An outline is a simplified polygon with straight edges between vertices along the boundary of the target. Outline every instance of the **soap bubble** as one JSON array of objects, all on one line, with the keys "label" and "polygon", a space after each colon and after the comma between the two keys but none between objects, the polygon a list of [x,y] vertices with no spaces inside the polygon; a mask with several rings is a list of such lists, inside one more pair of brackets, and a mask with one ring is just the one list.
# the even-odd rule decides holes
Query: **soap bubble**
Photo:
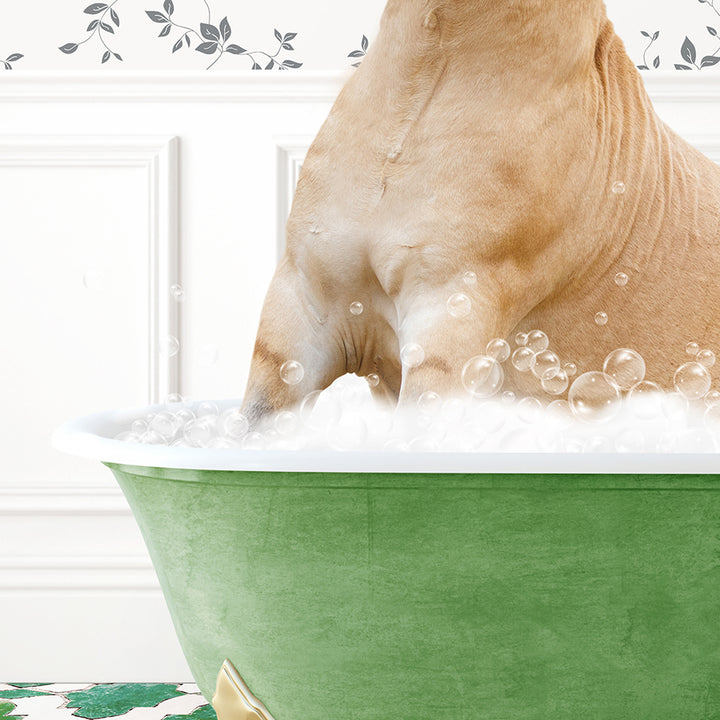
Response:
[{"label": "soap bubble", "polygon": [[504,380],[504,373],[502,367],[494,358],[484,355],[478,355],[467,361],[462,370],[462,383],[465,389],[475,397],[490,397],[500,389]]},{"label": "soap bubble", "polygon": [[597,435],[586,441],[583,452],[588,453],[607,453],[612,451],[612,445],[608,437]]},{"label": "soap bubble", "polygon": [[181,285],[177,284],[170,285],[170,293],[173,298],[177,302],[183,302],[185,293]]},{"label": "soap bubble", "polygon": [[521,421],[530,424],[537,422],[543,411],[542,403],[537,399],[533,397],[524,397],[518,404],[518,416]]},{"label": "soap bubble", "polygon": [[375,373],[371,373],[366,376],[366,381],[368,385],[372,388],[378,386],[380,382],[380,376]]},{"label": "soap bubble", "polygon": [[627,285],[629,277],[626,273],[622,272],[618,272],[615,276],[614,280],[616,285],[621,287]]},{"label": "soap bubble", "polygon": [[519,346],[526,346],[528,339],[528,334],[521,332],[516,334],[515,339],[515,343]]},{"label": "soap bubble", "polygon": [[106,280],[103,272],[96,270],[88,270],[83,276],[82,280],[84,287],[88,290],[97,292],[102,291],[105,289]]},{"label": "soap bubble", "polygon": [[433,391],[424,391],[418,399],[417,404],[419,411],[424,414],[431,415],[440,411],[443,402],[440,395]]},{"label": "soap bubble", "polygon": [[527,347],[534,353],[542,352],[548,348],[549,342],[547,335],[542,330],[534,330],[527,334]]},{"label": "soap bubble", "polygon": [[526,372],[530,370],[532,361],[535,354],[529,347],[521,346],[515,350],[512,356],[512,364],[519,372]]},{"label": "soap bubble", "polygon": [[720,391],[716,390],[709,390],[704,397],[704,402],[707,407],[713,407],[720,404]]},{"label": "soap bubble", "polygon": [[161,354],[167,357],[173,357],[177,355],[180,348],[180,344],[178,339],[172,335],[168,335],[161,339],[159,348]]},{"label": "soap bubble", "polygon": [[462,399],[456,397],[454,398],[449,398],[442,402],[441,417],[444,422],[451,424],[458,424],[464,419],[467,408],[467,403]]},{"label": "soap bubble", "polygon": [[471,313],[471,301],[469,297],[462,293],[456,293],[451,295],[446,304],[448,313],[455,318],[460,318],[465,317]]},{"label": "soap bubble", "polygon": [[400,351],[402,365],[408,368],[415,368],[421,365],[425,358],[425,353],[423,348],[417,343],[407,343]]},{"label": "soap bubble", "polygon": [[504,391],[501,396],[501,401],[509,406],[515,402],[516,396],[514,392],[510,391]]},{"label": "soap bubble", "polygon": [[198,404],[195,413],[198,418],[201,418],[207,416],[219,416],[219,410],[216,404],[210,401],[203,401]]},{"label": "soap bubble", "polygon": [[645,451],[645,438],[643,432],[635,428],[630,428],[621,432],[615,439],[615,450],[620,453],[639,453]]},{"label": "soap bubble", "polygon": [[280,369],[280,374],[282,381],[291,386],[299,384],[302,380],[304,376],[304,368],[300,362],[293,360],[284,362]]},{"label": "soap bubble", "polygon": [[123,431],[114,437],[114,439],[120,441],[124,442],[128,442],[139,443],[141,436],[134,433],[130,431]]},{"label": "soap bubble", "polygon": [[546,393],[553,395],[560,395],[566,390],[569,384],[569,379],[565,370],[559,367],[551,367],[544,372],[541,378],[541,384]]},{"label": "soap bubble", "polygon": [[183,396],[177,393],[172,393],[167,396],[166,401],[167,404],[173,404],[185,402]]},{"label": "soap bubble", "polygon": [[183,436],[187,444],[191,447],[205,447],[216,434],[216,425],[214,416],[207,416],[197,418],[186,423],[183,429]]},{"label": "soap bubble", "polygon": [[544,351],[537,352],[531,360],[530,369],[537,378],[541,379],[547,370],[555,368],[560,368],[560,361],[556,354],[549,350],[542,350]]},{"label": "soap bubble", "polygon": [[707,427],[715,431],[720,430],[720,403],[709,406],[706,408],[703,419]]},{"label": "soap bubble", "polygon": [[241,441],[241,446],[243,450],[257,451],[265,449],[267,443],[265,437],[259,432],[254,431],[246,434]]},{"label": "soap bubble", "polygon": [[346,451],[359,450],[365,442],[367,438],[368,432],[367,426],[363,418],[358,415],[345,415],[336,423],[330,426],[327,431],[327,441],[333,449]]},{"label": "soap bubble", "polygon": [[607,313],[603,311],[600,311],[595,314],[594,319],[596,324],[600,326],[606,325],[608,321],[608,317]]},{"label": "soap bubble", "polygon": [[285,410],[280,412],[275,416],[274,425],[275,430],[282,436],[289,436],[296,432],[299,427],[299,420],[296,414],[290,411]]},{"label": "soap bubble", "polygon": [[143,444],[162,445],[167,445],[167,438],[157,432],[153,430],[149,430],[139,438],[139,442]]},{"label": "soap bubble", "polygon": [[139,436],[144,434],[148,430],[149,426],[148,422],[145,419],[139,418],[133,421],[131,425],[131,432]]},{"label": "soap bubble", "polygon": [[178,428],[175,417],[171,412],[163,411],[156,414],[149,423],[149,429],[159,434],[167,440],[173,439],[174,435]]},{"label": "soap bubble", "polygon": [[616,416],[620,409],[620,391],[611,378],[602,372],[592,371],[583,374],[577,377],[570,388],[568,400],[575,417],[583,421],[593,423],[606,421]]},{"label": "soap bubble", "polygon": [[716,361],[716,357],[713,351],[707,349],[703,349],[698,352],[696,356],[696,361],[702,365],[707,368],[713,367]]},{"label": "soap bubble", "polygon": [[349,308],[350,314],[357,316],[363,314],[364,307],[361,302],[355,301],[350,304]]},{"label": "soap bubble", "polygon": [[486,355],[496,360],[501,363],[506,361],[510,357],[511,349],[507,341],[501,338],[496,338],[489,341],[486,347]]},{"label": "soap bubble", "polygon": [[633,350],[625,348],[621,348],[613,351],[606,358],[603,365],[603,372],[610,377],[621,390],[627,390],[644,380],[646,369],[645,363],[643,359],[638,353]]},{"label": "soap bubble", "polygon": [[707,393],[710,388],[711,382],[711,377],[706,367],[697,362],[688,362],[679,367],[674,374],[673,381],[676,391],[689,400],[693,400],[701,398]]},{"label": "soap bubble", "polygon": [[577,373],[578,369],[576,363],[572,362],[566,362],[563,367],[568,377],[574,377]]},{"label": "soap bubble", "polygon": [[550,403],[546,409],[546,415],[551,424],[557,426],[559,430],[572,426],[574,419],[573,413],[568,401],[559,399]]},{"label": "soap bubble", "polygon": [[247,432],[249,428],[249,422],[246,416],[244,415],[239,407],[235,407],[225,411],[219,416],[218,425],[220,432],[226,436],[234,439],[238,439],[244,436]]},{"label": "soap bubble", "polygon": [[688,342],[685,348],[686,353],[694,357],[700,351],[700,347],[698,343],[694,342]]},{"label": "soap bubble", "polygon": [[617,195],[625,194],[626,188],[625,183],[621,181],[615,181],[612,185],[612,192]]},{"label": "soap bubble", "polygon": [[466,285],[475,285],[477,282],[477,277],[476,273],[471,271],[466,271],[463,276],[463,280]]},{"label": "soap bubble", "polygon": [[663,389],[655,383],[643,380],[632,387],[629,392],[628,397],[633,414],[642,419],[648,419],[659,416],[662,411]]}]

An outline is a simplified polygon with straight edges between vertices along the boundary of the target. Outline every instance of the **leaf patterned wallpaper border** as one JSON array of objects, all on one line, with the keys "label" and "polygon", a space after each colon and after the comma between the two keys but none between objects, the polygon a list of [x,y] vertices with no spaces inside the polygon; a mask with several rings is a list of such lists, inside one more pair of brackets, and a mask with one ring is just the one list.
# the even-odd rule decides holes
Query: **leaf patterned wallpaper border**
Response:
[{"label": "leaf patterned wallpaper border", "polygon": [[[112,0],[89,3],[85,0],[39,0],[33,4],[33,22],[27,22],[29,4],[16,0],[0,6],[0,70],[42,69],[46,70],[118,68],[150,70],[162,69],[253,70],[343,69],[358,66],[369,48],[385,0],[364,0],[362,4],[322,0],[278,0],[271,6],[252,4],[246,0]],[[607,0],[609,14],[626,44],[631,57],[641,71],[713,72],[720,68],[720,0],[632,0]],[[67,56],[77,56],[71,64]]]}]

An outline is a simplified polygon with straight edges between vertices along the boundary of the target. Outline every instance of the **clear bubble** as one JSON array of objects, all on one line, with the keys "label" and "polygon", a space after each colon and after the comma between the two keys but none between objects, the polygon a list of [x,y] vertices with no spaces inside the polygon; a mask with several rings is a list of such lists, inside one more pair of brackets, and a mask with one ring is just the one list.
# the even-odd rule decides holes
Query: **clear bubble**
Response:
[{"label": "clear bubble", "polygon": [[697,362],[690,362],[684,364],[677,369],[673,378],[674,387],[683,397],[689,400],[693,400],[701,398],[707,393],[710,388],[711,382],[711,376],[705,366]]},{"label": "clear bubble", "polygon": [[629,277],[626,273],[622,272],[618,272],[615,276],[614,280],[616,285],[622,287],[628,284]]},{"label": "clear bubble", "polygon": [[476,273],[471,271],[466,271],[463,276],[463,282],[467,285],[471,286],[477,284],[477,277]]},{"label": "clear bubble", "polygon": [[603,326],[607,324],[608,320],[608,316],[606,312],[600,311],[595,314],[594,319],[595,323],[599,326]]},{"label": "clear bubble", "polygon": [[255,431],[249,432],[242,438],[241,447],[243,450],[256,451],[264,450],[267,444],[266,439],[261,433]]},{"label": "clear bubble", "polygon": [[156,414],[149,423],[149,429],[157,433],[167,440],[173,439],[178,427],[175,417],[171,412],[163,411]]},{"label": "clear bubble", "polygon": [[696,361],[704,366],[704,367],[709,368],[713,367],[716,361],[715,353],[711,350],[707,349],[703,349],[698,352],[696,356]]},{"label": "clear bubble", "polygon": [[172,393],[167,396],[166,401],[167,404],[173,404],[185,402],[183,396],[177,393]]},{"label": "clear bubble", "polygon": [[678,424],[684,422],[686,418],[689,406],[688,401],[683,395],[678,392],[664,394],[661,399],[661,405],[663,414],[670,420]]},{"label": "clear bubble", "polygon": [[482,398],[492,396],[501,389],[504,379],[504,373],[501,365],[495,359],[485,355],[480,355],[472,358],[466,362],[463,368],[461,377],[464,388],[473,396]]},{"label": "clear bubble", "polygon": [[529,424],[534,424],[539,420],[543,413],[543,408],[542,404],[537,398],[531,397],[525,397],[517,404],[519,420]]},{"label": "clear bubble", "polygon": [[417,406],[420,412],[424,414],[433,415],[441,410],[443,402],[441,396],[437,393],[433,391],[424,391],[417,400]]},{"label": "clear bubble", "polygon": [[450,398],[442,402],[441,415],[442,419],[445,423],[452,424],[457,424],[463,421],[465,417],[467,408],[467,403],[463,400],[459,398]]},{"label": "clear bubble", "polygon": [[510,357],[511,349],[507,341],[501,338],[496,338],[489,341],[486,347],[486,355],[496,360],[501,363],[506,361]]},{"label": "clear bubble", "polygon": [[504,391],[501,396],[501,401],[505,404],[510,405],[514,403],[516,399],[515,393],[511,391]]},{"label": "clear bubble", "polygon": [[530,370],[532,361],[535,354],[529,347],[521,346],[514,351],[512,357],[512,364],[515,368],[517,370],[521,372],[526,372]]},{"label": "clear bubble", "polygon": [[574,377],[577,373],[578,369],[576,363],[572,362],[566,362],[563,367],[568,377]]},{"label": "clear bubble", "polygon": [[302,422],[311,429],[317,431],[323,431],[333,424],[338,422],[342,414],[343,410],[338,397],[330,392],[313,391],[305,396],[300,407],[299,414]]},{"label": "clear bubble", "polygon": [[349,308],[350,314],[357,316],[362,314],[364,310],[364,306],[361,302],[355,301],[350,304]]},{"label": "clear bubble", "polygon": [[704,402],[707,407],[713,407],[720,404],[720,391],[716,390],[709,390],[704,397]]},{"label": "clear bubble", "polygon": [[698,343],[694,342],[688,342],[685,348],[686,353],[694,357],[700,351],[700,347]]},{"label": "clear bubble", "polygon": [[148,430],[149,426],[148,422],[144,419],[138,418],[132,422],[130,431],[135,434],[139,436],[143,435]]},{"label": "clear bubble", "polygon": [[216,435],[216,419],[213,415],[212,416],[199,417],[186,423],[183,429],[183,436],[187,444],[192,447],[205,447]]},{"label": "clear bubble", "polygon": [[592,371],[583,374],[576,378],[570,388],[568,399],[571,408],[575,417],[580,420],[591,423],[602,422],[609,420],[616,416],[620,409],[620,391],[611,378],[602,372]]},{"label": "clear bubble", "polygon": [[366,381],[368,385],[372,388],[378,386],[380,382],[380,376],[375,373],[371,373],[366,376]]},{"label": "clear bubble", "polygon": [[541,379],[547,370],[555,368],[560,368],[560,361],[556,354],[551,351],[546,349],[535,354],[531,361],[530,368],[533,373],[537,378]]},{"label": "clear bubble", "polygon": [[583,450],[586,453],[607,453],[612,451],[612,444],[609,438],[605,436],[596,435],[586,441]]},{"label": "clear bubble", "polygon": [[137,434],[130,431],[124,431],[115,436],[114,439],[120,441],[124,442],[128,442],[139,443],[141,436]]},{"label": "clear bubble", "polygon": [[286,410],[280,412],[275,416],[274,423],[275,430],[282,436],[290,436],[298,430],[299,426],[299,419],[295,413]]},{"label": "clear bubble", "polygon": [[534,353],[542,352],[548,348],[549,342],[547,335],[542,330],[534,330],[527,334],[527,347]]},{"label": "clear bubble", "polygon": [[214,345],[209,344],[202,347],[199,354],[199,362],[201,366],[210,367],[216,364],[218,359],[219,353],[218,348]]},{"label": "clear bubble", "polygon": [[180,344],[179,340],[175,336],[169,335],[161,339],[159,347],[161,354],[167,357],[173,357],[179,354]]},{"label": "clear bubble", "polygon": [[455,318],[460,318],[465,317],[470,314],[472,305],[469,297],[463,293],[455,293],[449,297],[446,304],[448,313]]},{"label": "clear bubble", "polygon": [[615,439],[615,450],[620,453],[637,453],[644,452],[645,448],[645,439],[644,434],[639,430],[634,428],[630,428],[622,431]]},{"label": "clear bubble", "polygon": [[707,407],[704,413],[703,419],[706,426],[711,430],[717,433],[720,429],[720,402]]},{"label": "clear bubble", "polygon": [[551,423],[559,429],[564,429],[571,426],[574,421],[573,413],[568,401],[559,399],[550,403],[546,409],[546,414]]},{"label": "clear bubble", "polygon": [[646,371],[646,366],[644,360],[636,351],[626,348],[621,348],[613,351],[606,358],[603,365],[603,372],[610,377],[621,390],[628,390],[644,380]]},{"label": "clear bubble", "polygon": [[475,414],[473,426],[476,432],[482,433],[485,435],[491,435],[500,431],[506,425],[508,417],[507,408],[507,404],[491,401],[483,403],[478,409]]},{"label": "clear bubble", "polygon": [[519,346],[526,346],[528,339],[528,334],[521,332],[516,334],[515,339],[515,343]]},{"label": "clear bubble", "polygon": [[215,417],[219,416],[219,410],[218,406],[214,403],[210,401],[202,401],[196,406],[195,413],[197,418],[208,417]]},{"label": "clear bubble", "polygon": [[612,185],[612,192],[617,195],[624,194],[626,190],[625,182],[619,181],[615,181]]},{"label": "clear bubble", "polygon": [[224,411],[219,417],[218,426],[221,433],[226,436],[235,439],[240,439],[248,432],[249,426],[249,422],[246,416],[244,415],[239,407],[235,407]]},{"label": "clear bubble", "polygon": [[85,273],[84,274],[82,279],[83,285],[86,289],[95,292],[100,292],[104,290],[106,285],[106,281],[104,273],[102,271],[94,270],[90,270]]},{"label": "clear bubble", "polygon": [[180,427],[189,421],[196,418],[196,416],[194,412],[188,408],[181,408],[173,412],[173,414],[179,427]]},{"label": "clear bubble", "polygon": [[282,381],[291,386],[299,384],[302,380],[304,376],[304,368],[301,363],[295,360],[291,360],[284,362],[280,369],[280,374]]},{"label": "clear bubble", "polygon": [[569,379],[565,369],[558,367],[551,367],[544,372],[541,378],[541,384],[544,391],[551,395],[560,395],[566,390],[569,384]]},{"label": "clear bubble", "polygon": [[425,358],[425,353],[423,348],[417,343],[407,343],[401,350],[401,361],[403,366],[409,368],[415,368],[421,365]]},{"label": "clear bubble", "polygon": [[210,449],[236,449],[238,446],[237,442],[227,437],[215,437],[208,441],[206,447]]},{"label": "clear bubble", "polygon": [[170,293],[174,300],[178,302],[184,302],[185,292],[181,285],[177,284],[170,285]]},{"label": "clear bubble", "polygon": [[153,430],[149,430],[139,438],[139,442],[143,444],[162,445],[167,445],[168,440],[164,436],[157,432]]},{"label": "clear bubble", "polygon": [[639,382],[630,389],[628,396],[632,413],[639,418],[644,419],[650,419],[659,416],[662,410],[663,389],[655,383],[648,381]]}]

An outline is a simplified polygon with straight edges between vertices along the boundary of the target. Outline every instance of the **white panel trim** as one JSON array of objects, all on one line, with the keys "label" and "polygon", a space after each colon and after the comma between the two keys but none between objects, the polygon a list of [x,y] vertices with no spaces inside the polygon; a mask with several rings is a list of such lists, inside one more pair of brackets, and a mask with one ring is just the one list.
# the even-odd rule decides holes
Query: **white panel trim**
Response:
[{"label": "white panel trim", "polygon": [[21,556],[19,557],[0,557],[0,592],[19,591],[28,591],[37,593],[55,591],[84,591],[89,592],[106,591],[153,591],[160,592],[160,586],[149,557],[119,556]]},{"label": "white panel trim", "polygon": [[[4,74],[0,89],[0,102],[88,102],[107,101],[130,102],[294,102],[313,102],[332,103],[354,69],[340,71],[232,72],[133,72],[90,71],[70,72],[19,71]],[[669,72],[641,72],[642,78],[653,100],[667,102],[720,102],[720,83],[712,73]]]},{"label": "white panel trim", "polygon": [[17,516],[44,517],[125,516],[130,517],[132,513],[120,489],[111,487],[103,488],[62,487],[52,488],[48,487],[26,488],[9,486],[0,488],[0,518]]},{"label": "white panel trim", "polygon": [[299,136],[291,138],[276,139],[277,155],[277,187],[276,191],[277,207],[277,233],[276,250],[278,263],[285,250],[286,236],[286,223],[290,213],[296,187],[303,161],[313,138],[308,136]]},{"label": "white panel trim", "polygon": [[178,139],[174,137],[134,136],[11,136],[0,136],[0,167],[141,167],[147,174],[149,217],[147,256],[148,277],[147,322],[148,332],[146,352],[147,369],[145,395],[150,403],[161,402],[171,393],[179,392],[179,355],[168,357],[159,353],[161,338],[171,335],[178,337],[179,328],[177,303],[172,301],[169,288],[178,281],[178,204],[177,199],[178,177]]}]

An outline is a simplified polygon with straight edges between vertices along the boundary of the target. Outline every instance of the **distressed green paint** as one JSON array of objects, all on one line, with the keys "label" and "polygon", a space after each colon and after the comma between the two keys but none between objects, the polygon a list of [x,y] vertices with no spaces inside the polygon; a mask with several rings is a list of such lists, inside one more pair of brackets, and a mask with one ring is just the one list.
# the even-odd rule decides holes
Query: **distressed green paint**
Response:
[{"label": "distressed green paint", "polygon": [[9,699],[15,699],[49,695],[50,693],[26,689],[22,688],[22,689],[0,691],[0,698]]},{"label": "distressed green paint", "polygon": [[0,717],[4,720],[20,720],[21,716],[10,715],[11,712],[15,710],[15,706],[14,704],[4,700],[0,700]]},{"label": "distressed green paint", "polygon": [[621,476],[316,474],[163,470],[111,466],[134,511],[152,555],[181,642],[200,689],[210,697],[221,662],[227,656],[277,720],[376,720],[381,717],[414,720],[447,715],[459,720],[690,720],[720,718],[720,480],[712,476]]},{"label": "distressed green paint", "polygon": [[153,707],[165,700],[185,695],[177,690],[177,684],[116,683],[118,684],[99,684],[84,690],[73,692],[67,694],[69,708],[77,708],[73,715],[80,718],[95,719],[121,715],[136,707]]},{"label": "distressed green paint", "polygon": [[203,705],[195,710],[194,712],[188,715],[170,715],[163,718],[163,720],[217,720],[217,716],[211,705]]}]

